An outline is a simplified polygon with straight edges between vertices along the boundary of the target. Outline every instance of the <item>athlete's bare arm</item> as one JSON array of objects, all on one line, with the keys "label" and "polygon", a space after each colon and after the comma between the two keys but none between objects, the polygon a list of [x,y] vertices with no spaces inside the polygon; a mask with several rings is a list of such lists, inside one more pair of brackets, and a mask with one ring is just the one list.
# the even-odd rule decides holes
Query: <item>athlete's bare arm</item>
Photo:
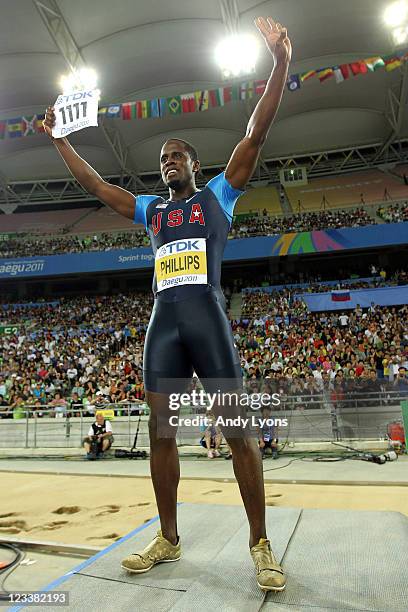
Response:
[{"label": "athlete's bare arm", "polygon": [[135,210],[135,197],[129,192],[115,185],[112,185],[103,180],[101,176],[83,159],[79,156],[66,138],[54,139],[52,136],[52,128],[55,123],[55,115],[53,107],[48,107],[45,118],[43,122],[44,128],[63,159],[70,172],[86,191],[91,194],[123,216],[133,219]]},{"label": "athlete's bare arm", "polygon": [[287,35],[287,30],[278,23],[274,22],[272,18],[257,18],[254,23],[263,37],[268,49],[275,59],[275,65],[264,92],[249,120],[245,137],[241,141],[234,150],[227,166],[225,174],[227,179],[235,189],[243,189],[255,170],[261,149],[267,137],[268,132],[278,110],[286,83],[288,70],[292,52],[291,43]]}]

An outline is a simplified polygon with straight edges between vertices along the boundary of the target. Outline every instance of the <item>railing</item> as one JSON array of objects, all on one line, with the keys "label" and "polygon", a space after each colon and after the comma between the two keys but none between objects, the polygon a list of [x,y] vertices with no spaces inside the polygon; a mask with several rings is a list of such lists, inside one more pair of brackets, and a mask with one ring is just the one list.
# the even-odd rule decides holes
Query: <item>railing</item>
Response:
[{"label": "railing", "polygon": [[95,412],[102,411],[112,412],[114,420],[120,424],[118,431],[114,432],[116,440],[116,446],[121,445],[131,446],[136,431],[134,425],[142,415],[148,414],[148,406],[143,402],[120,404],[112,404],[84,409],[82,405],[67,407],[36,406],[27,404],[23,407],[12,410],[0,406],[0,448],[76,448],[81,447],[91,425],[95,420]]},{"label": "railing", "polygon": [[[386,439],[388,424],[401,420],[400,402],[408,397],[397,392],[387,391],[378,393],[353,393],[336,400],[330,392],[312,395],[292,394],[281,394],[281,402],[279,406],[272,409],[270,418],[278,419],[277,434],[281,441],[338,441],[343,439],[370,440]],[[96,419],[93,413],[82,408],[69,408],[59,411],[46,406],[39,408],[27,405],[19,410],[19,418],[0,406],[0,448],[24,448],[28,449],[45,448],[77,449],[81,447],[91,425]],[[95,411],[105,409],[113,411],[112,427],[115,440],[114,447],[131,447],[138,428],[138,447],[149,447],[148,422],[148,407],[145,403],[132,404],[114,404],[92,409]],[[200,426],[187,426],[180,424],[176,437],[178,445],[198,445],[203,432]],[[206,415],[206,405],[193,407],[189,406],[181,408],[180,416]],[[261,417],[260,405],[256,408],[247,408],[247,416],[257,423],[257,419]]]}]

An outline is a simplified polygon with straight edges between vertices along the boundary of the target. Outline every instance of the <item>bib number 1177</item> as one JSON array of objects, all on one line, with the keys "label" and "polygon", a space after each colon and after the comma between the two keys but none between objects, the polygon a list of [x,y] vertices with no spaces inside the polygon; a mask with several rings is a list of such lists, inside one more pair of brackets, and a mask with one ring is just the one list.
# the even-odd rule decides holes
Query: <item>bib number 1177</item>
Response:
[{"label": "bib number 1177", "polygon": [[81,118],[86,118],[87,114],[87,101],[83,101],[70,104],[64,107],[61,107],[57,110],[61,113],[63,125],[67,125],[67,122],[72,123],[72,122]]}]

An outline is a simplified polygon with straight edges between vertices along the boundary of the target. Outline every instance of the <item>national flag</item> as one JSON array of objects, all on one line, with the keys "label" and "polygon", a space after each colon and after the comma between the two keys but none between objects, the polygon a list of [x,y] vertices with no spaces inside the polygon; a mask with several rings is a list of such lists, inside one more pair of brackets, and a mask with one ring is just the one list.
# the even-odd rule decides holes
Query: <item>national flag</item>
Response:
[{"label": "national flag", "polygon": [[189,93],[181,96],[182,112],[185,113],[195,112],[196,110],[196,101],[194,93]]},{"label": "national flag", "polygon": [[311,70],[303,73],[300,75],[300,79],[302,83],[306,81],[316,75],[316,71],[315,70]]},{"label": "national flag", "polygon": [[348,64],[341,64],[339,67],[343,76],[344,80],[348,79],[350,75],[350,72]]},{"label": "national flag", "polygon": [[331,293],[331,300],[334,302],[346,302],[351,300],[350,290],[333,290]]},{"label": "national flag", "polygon": [[127,102],[122,104],[122,119],[124,120],[128,120],[132,119],[136,117],[136,103],[134,102]]},{"label": "national flag", "polygon": [[253,97],[254,85],[252,81],[248,82],[245,82],[240,85],[239,90],[240,98],[241,100],[250,99]]},{"label": "national flag", "polygon": [[6,134],[7,122],[4,121],[0,121],[0,140],[2,140],[4,139]]},{"label": "national flag", "polygon": [[369,71],[373,72],[382,67],[385,65],[384,61],[381,57],[377,56],[365,59],[364,61]]},{"label": "national flag", "polygon": [[231,100],[234,101],[238,101],[240,98],[240,89],[239,85],[235,85],[231,86]]},{"label": "national flag", "polygon": [[367,74],[368,72],[368,68],[367,64],[363,61],[359,61],[360,67],[360,73],[363,74]]},{"label": "national flag", "polygon": [[168,112],[167,103],[167,99],[165,98],[159,98],[159,105],[160,117],[161,117],[165,116]]},{"label": "national flag", "polygon": [[224,106],[225,102],[224,93],[224,89],[225,88],[221,87],[216,90],[213,90],[216,92],[215,95],[217,102],[219,102],[218,106]]},{"label": "national flag", "polygon": [[213,108],[214,107],[219,107],[223,105],[223,103],[222,88],[217,89],[209,90],[209,106]]},{"label": "national flag", "polygon": [[142,118],[148,118],[152,115],[151,114],[150,100],[143,100],[141,101],[142,111]]},{"label": "national flag", "polygon": [[344,81],[344,77],[342,72],[339,66],[334,66],[333,69],[334,74],[337,85],[338,84]]},{"label": "national flag", "polygon": [[45,115],[43,114],[37,116],[35,124],[35,129],[37,133],[43,133],[45,132],[43,124],[43,120],[45,119]]},{"label": "national flag", "polygon": [[329,78],[333,76],[334,72],[333,73],[333,68],[329,67],[330,68],[326,68],[319,70],[316,71],[316,74],[320,81],[321,82],[323,82]]},{"label": "national flag", "polygon": [[174,115],[181,114],[182,107],[181,104],[181,100],[180,96],[172,96],[174,97],[169,97],[165,100],[167,100],[167,109],[170,114]]},{"label": "national flag", "polygon": [[7,130],[9,138],[12,138],[21,137],[23,129],[22,118],[18,117],[20,118],[9,119],[7,122]]},{"label": "national flag", "polygon": [[255,81],[255,94],[263,94],[263,93],[265,90],[267,82],[266,80]]},{"label": "national flag", "polygon": [[142,119],[143,117],[143,115],[142,102],[139,100],[135,102],[135,108],[136,116],[138,119]]},{"label": "national flag", "polygon": [[349,70],[347,65],[343,63],[343,65],[333,67],[334,74],[336,81],[337,85],[338,84],[349,78]]},{"label": "national flag", "polygon": [[23,130],[23,136],[35,135],[36,132],[35,127],[37,118],[36,114],[32,116],[28,117],[27,118],[23,116],[22,118]]},{"label": "national flag", "polygon": [[155,118],[160,116],[160,109],[159,100],[158,98],[154,98],[150,100],[151,106],[151,116]]},{"label": "national flag", "polygon": [[105,106],[98,108],[98,115],[105,115],[107,112],[107,107]]},{"label": "national flag", "polygon": [[355,76],[361,73],[361,63],[359,62],[354,62],[349,64],[351,70],[354,76]]},{"label": "national flag", "polygon": [[116,118],[120,116],[121,110],[121,105],[119,104],[117,105],[112,105],[108,106],[106,114],[106,116],[112,118]]},{"label": "national flag", "polygon": [[295,75],[289,75],[287,81],[287,86],[290,92],[291,91],[295,91],[301,88],[300,76],[297,74],[293,74]]},{"label": "national flag", "polygon": [[231,102],[232,99],[231,88],[232,87],[228,86],[221,89],[223,89],[223,97],[224,103],[227,103]]},{"label": "national flag", "polygon": [[200,91],[196,91],[195,94],[196,109],[200,112],[203,111],[208,110],[209,106],[209,94],[208,90],[204,90]]},{"label": "national flag", "polygon": [[402,62],[400,58],[398,57],[390,57],[392,58],[387,58],[383,61],[385,61],[385,68],[387,72],[390,72],[401,66],[402,66]]}]

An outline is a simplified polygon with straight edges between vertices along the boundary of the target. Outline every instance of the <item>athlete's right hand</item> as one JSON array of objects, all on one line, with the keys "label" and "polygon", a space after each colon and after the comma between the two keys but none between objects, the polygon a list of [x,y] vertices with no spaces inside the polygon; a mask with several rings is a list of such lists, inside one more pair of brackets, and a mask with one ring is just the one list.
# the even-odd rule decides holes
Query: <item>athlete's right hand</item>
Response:
[{"label": "athlete's right hand", "polygon": [[43,121],[43,126],[45,131],[50,138],[52,138],[52,128],[54,127],[55,123],[55,118],[54,107],[48,107],[46,111],[45,118]]}]

